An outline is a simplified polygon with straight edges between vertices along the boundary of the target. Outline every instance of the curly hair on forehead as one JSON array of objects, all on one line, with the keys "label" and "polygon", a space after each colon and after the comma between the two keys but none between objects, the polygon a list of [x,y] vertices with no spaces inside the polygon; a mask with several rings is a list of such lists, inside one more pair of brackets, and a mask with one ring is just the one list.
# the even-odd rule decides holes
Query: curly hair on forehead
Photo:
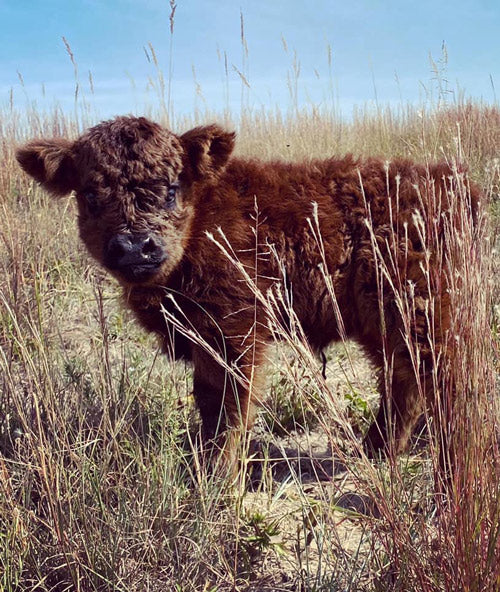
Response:
[{"label": "curly hair on forehead", "polygon": [[98,125],[91,128],[81,136],[82,140],[87,141],[91,138],[104,138],[111,143],[115,141],[120,144],[129,145],[143,139],[147,140],[157,134],[162,135],[167,131],[158,124],[143,117],[123,116],[119,116],[114,119],[102,122]]},{"label": "curly hair on forehead", "polygon": [[103,175],[108,185],[132,185],[145,181],[154,175],[171,179],[176,175],[176,170],[181,167],[181,147],[176,136],[156,123],[150,121],[143,117],[139,118],[123,116],[113,120],[104,122],[86,132],[74,143],[72,151],[73,157],[82,176],[86,176],[94,170]]}]

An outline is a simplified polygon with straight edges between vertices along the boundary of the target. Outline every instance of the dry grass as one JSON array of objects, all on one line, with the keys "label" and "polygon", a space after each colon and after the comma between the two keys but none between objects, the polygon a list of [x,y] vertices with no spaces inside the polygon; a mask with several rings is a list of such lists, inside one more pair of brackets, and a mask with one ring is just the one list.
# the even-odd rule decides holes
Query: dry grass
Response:
[{"label": "dry grass", "polygon": [[[23,176],[13,160],[13,149],[23,138],[41,135],[76,135],[82,123],[62,114],[6,111],[0,115],[0,206],[2,214],[0,264],[0,589],[7,591],[256,590],[494,591],[500,589],[500,483],[497,378],[498,319],[493,306],[499,302],[494,249],[500,177],[500,110],[468,102],[444,110],[407,108],[357,112],[351,121],[341,121],[322,111],[244,114],[234,123],[239,131],[238,153],[263,157],[295,159],[347,152],[410,157],[423,162],[442,158],[469,162],[472,177],[482,185],[494,220],[477,241],[465,212],[468,188],[457,181],[454,192],[455,211],[462,221],[461,230],[448,238],[455,246],[453,267],[460,270],[459,282],[453,278],[454,332],[461,351],[461,363],[450,378],[462,394],[453,413],[453,443],[460,454],[450,494],[444,499],[436,494],[439,440],[413,449],[409,455],[380,464],[352,456],[373,410],[374,388],[360,354],[347,342],[328,352],[327,379],[301,337],[300,326],[290,335],[275,318],[274,329],[286,342],[270,361],[270,394],[256,428],[263,445],[262,477],[254,491],[225,489],[203,477],[191,445],[197,420],[190,394],[190,368],[170,365],[157,354],[154,342],[129,322],[119,303],[116,285],[95,269],[76,240],[75,211],[71,200],[52,201]],[[411,315],[411,300],[395,291],[401,309]],[[273,302],[259,293],[273,319]],[[222,237],[215,237],[232,257]],[[179,129],[194,122],[179,122]],[[447,384],[439,385],[445,397]],[[243,454],[245,464],[255,464]]]}]

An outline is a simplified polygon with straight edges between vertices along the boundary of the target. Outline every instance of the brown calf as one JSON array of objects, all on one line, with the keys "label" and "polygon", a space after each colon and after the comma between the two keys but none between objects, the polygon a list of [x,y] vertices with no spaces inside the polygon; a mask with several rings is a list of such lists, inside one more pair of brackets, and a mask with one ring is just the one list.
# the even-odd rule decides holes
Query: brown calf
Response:
[{"label": "brown calf", "polygon": [[[179,136],[144,118],[120,117],[93,127],[74,142],[62,139],[35,140],[18,150],[17,157],[23,169],[56,197],[75,192],[78,205],[80,236],[92,255],[123,285],[126,302],[145,329],[156,332],[175,357],[190,360],[194,366],[194,394],[202,417],[204,438],[224,446],[230,455],[233,439],[226,436],[231,428],[251,427],[258,382],[258,370],[271,337],[265,304],[209,235],[221,228],[232,250],[263,295],[278,290],[289,303],[312,348],[318,352],[340,337],[340,330],[361,344],[379,369],[388,360],[392,371],[380,373],[381,406],[376,419],[365,437],[365,449],[370,453],[387,450],[389,442],[396,453],[404,448],[425,399],[430,410],[436,411],[432,377],[437,355],[450,352],[445,344],[450,314],[446,275],[438,262],[446,259],[446,227],[455,223],[449,207],[453,170],[443,163],[424,167],[402,159],[386,164],[379,159],[355,160],[350,156],[295,164],[231,158],[235,136],[214,125],[196,128]],[[405,325],[395,293],[408,295],[412,310]],[[176,321],[195,331],[205,346],[175,330]],[[405,335],[418,345],[420,361],[413,360]],[[473,211],[477,205],[478,189],[468,186]],[[236,380],[228,375],[227,366],[234,367],[242,379]],[[290,322],[290,310],[282,309],[283,324]]]}]

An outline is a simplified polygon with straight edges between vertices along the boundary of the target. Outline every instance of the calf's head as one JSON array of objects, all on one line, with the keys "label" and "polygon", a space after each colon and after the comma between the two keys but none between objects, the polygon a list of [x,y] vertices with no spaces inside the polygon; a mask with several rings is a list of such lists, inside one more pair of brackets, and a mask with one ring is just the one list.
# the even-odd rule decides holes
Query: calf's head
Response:
[{"label": "calf's head", "polygon": [[178,136],[157,124],[142,117],[118,117],[93,127],[75,141],[58,138],[31,141],[17,151],[17,158],[22,168],[54,196],[59,197],[75,192],[78,207],[80,236],[91,254],[125,285],[150,284],[161,285],[178,264],[189,241],[191,222],[197,208],[203,208],[200,189],[202,184],[214,182],[230,156],[234,143],[234,134],[226,132],[215,125],[196,128]]}]

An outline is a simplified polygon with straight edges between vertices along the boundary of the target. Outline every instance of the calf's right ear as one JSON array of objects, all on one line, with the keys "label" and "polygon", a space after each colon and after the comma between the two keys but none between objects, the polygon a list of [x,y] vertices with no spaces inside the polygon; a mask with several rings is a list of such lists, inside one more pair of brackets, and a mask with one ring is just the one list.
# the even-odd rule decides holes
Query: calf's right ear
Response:
[{"label": "calf's right ear", "polygon": [[63,196],[67,195],[76,188],[76,182],[77,178],[75,165],[71,153],[73,143],[65,139],[57,138],[50,140],[34,140],[17,150],[16,157],[23,170],[36,180],[49,192],[55,196]]}]

